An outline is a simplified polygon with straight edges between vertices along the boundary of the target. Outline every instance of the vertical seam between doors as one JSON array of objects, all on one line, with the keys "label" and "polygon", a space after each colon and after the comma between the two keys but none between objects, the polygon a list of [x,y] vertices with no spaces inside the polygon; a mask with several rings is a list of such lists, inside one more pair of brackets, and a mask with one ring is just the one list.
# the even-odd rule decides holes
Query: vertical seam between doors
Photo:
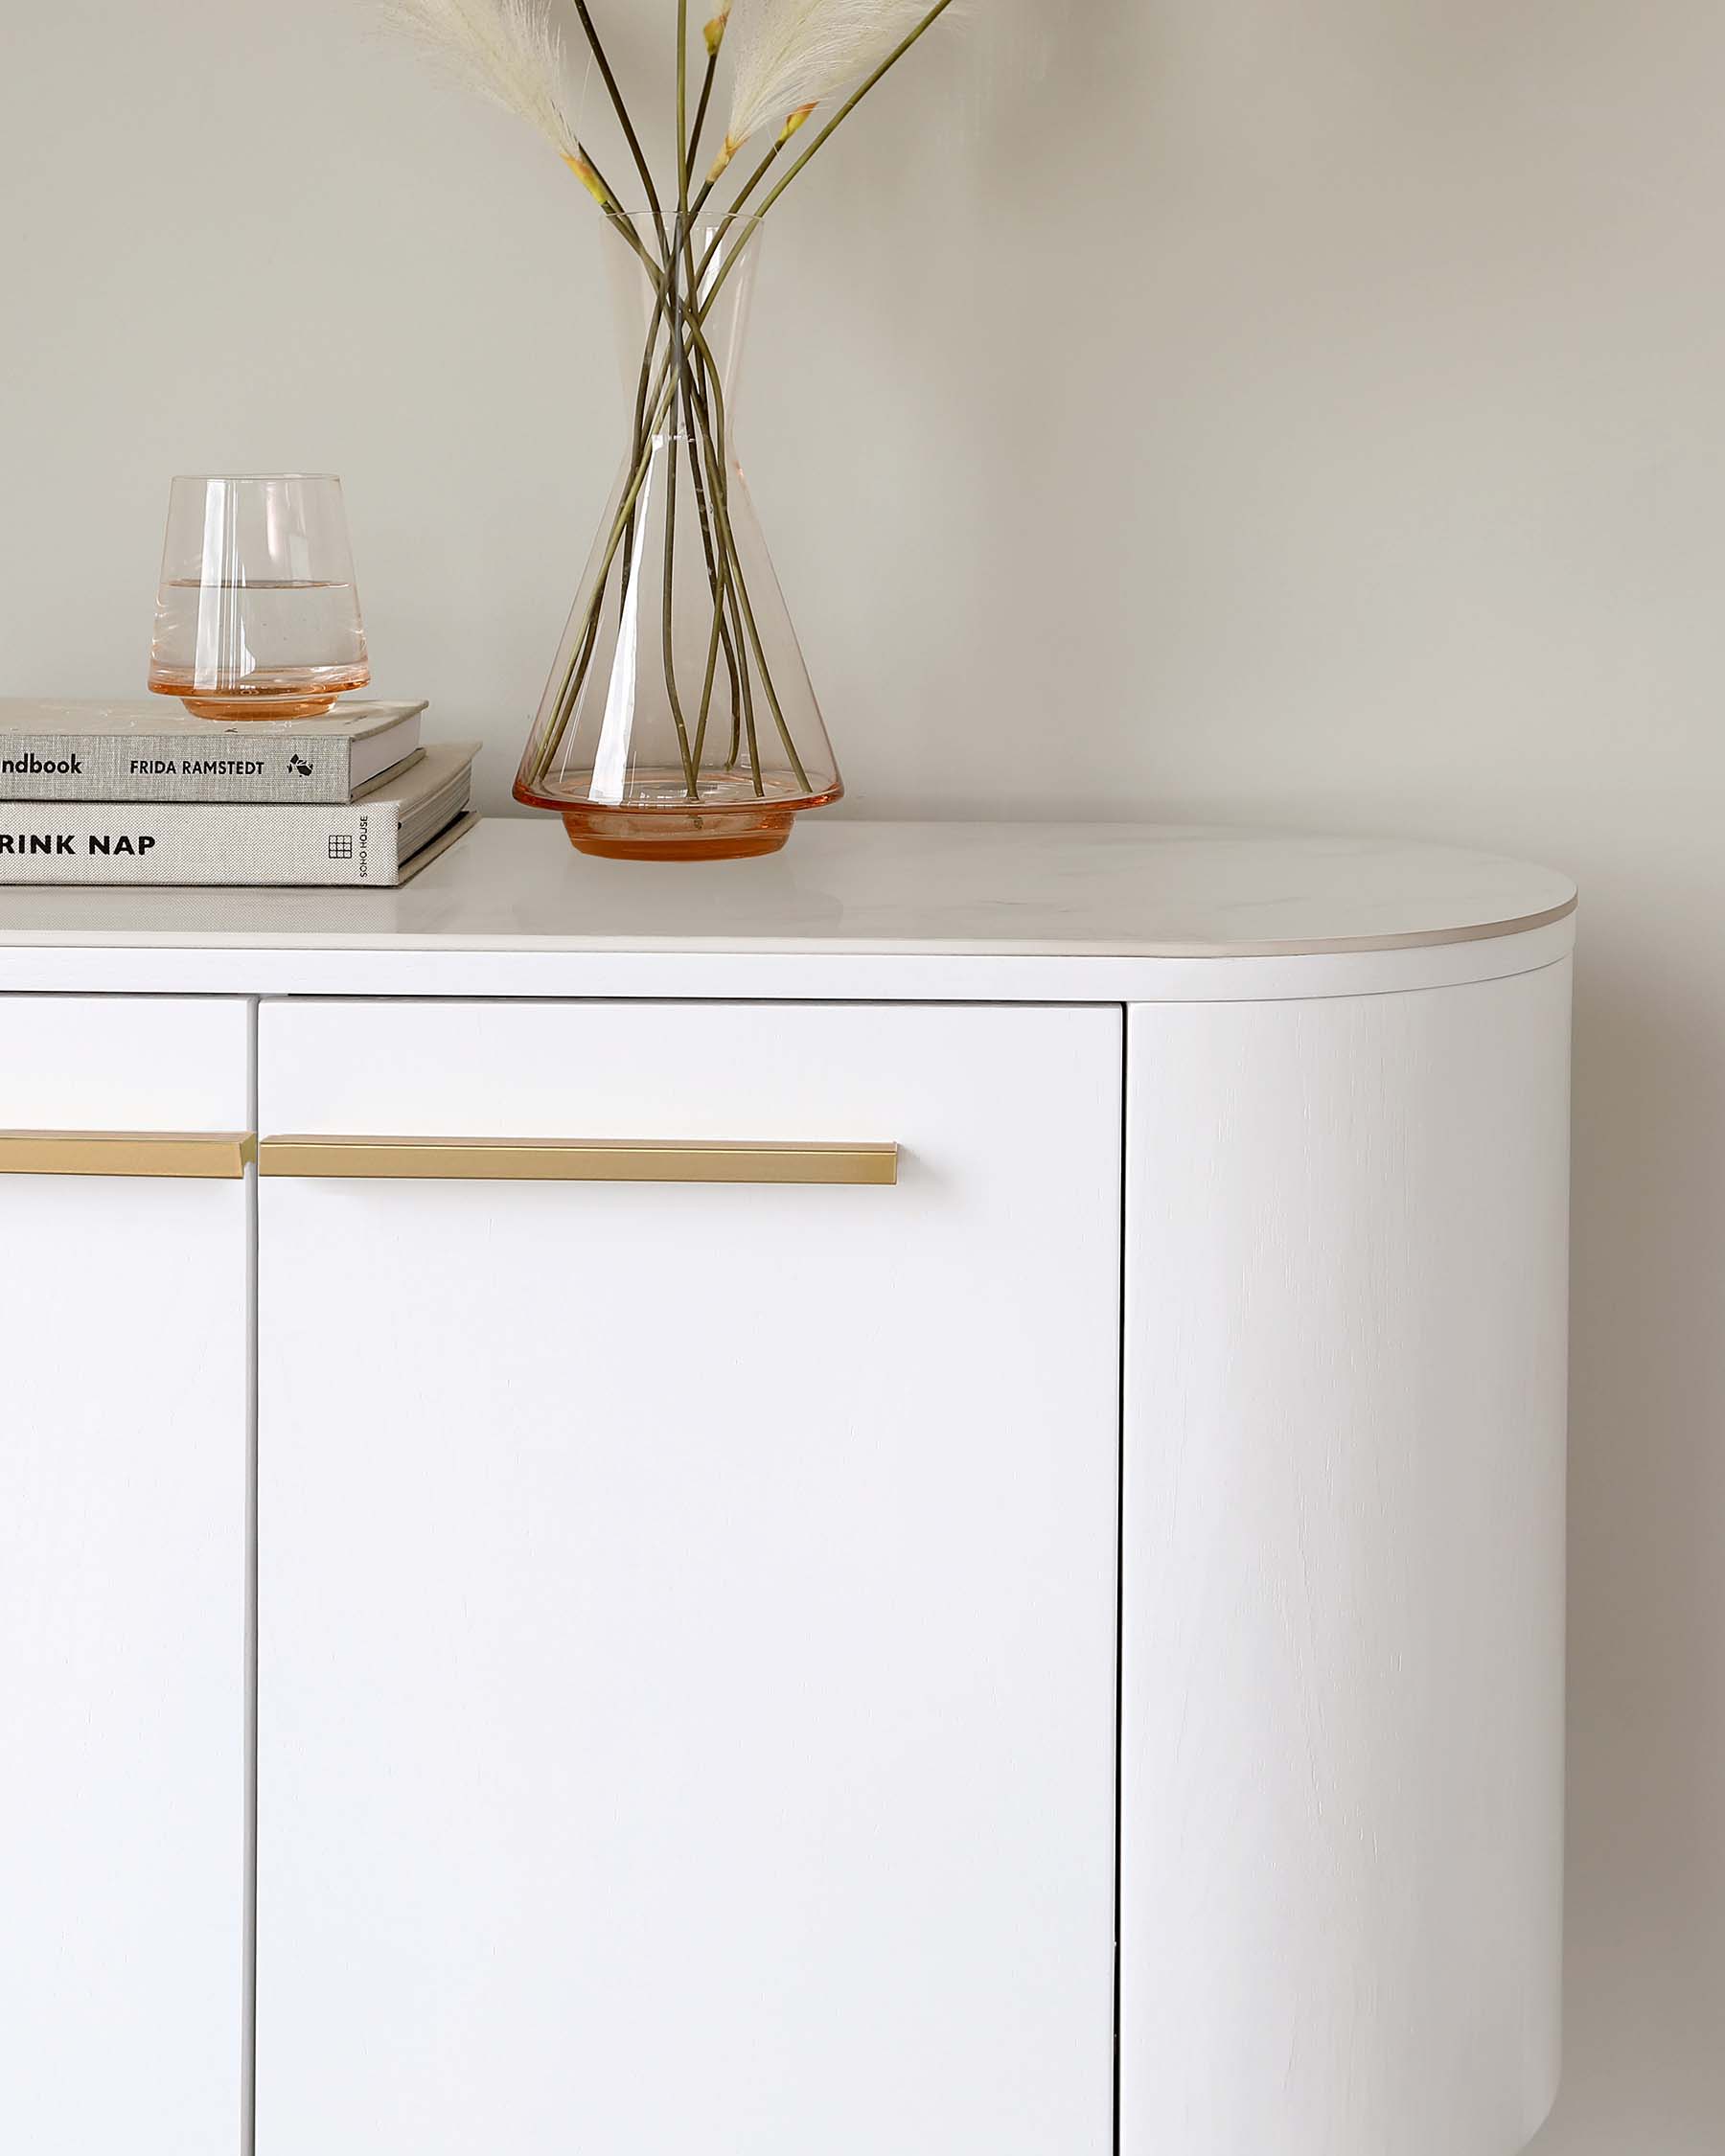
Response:
[{"label": "vertical seam between doors", "polygon": [[1125,1540],[1129,1204],[1130,1079],[1132,1029],[1130,1005],[1119,1005],[1120,1099],[1119,1127],[1118,1300],[1116,1534],[1116,1631],[1114,1848],[1114,1955],[1112,2135],[1113,2156],[1121,2156],[1122,1950],[1124,1677],[1125,1639]]},{"label": "vertical seam between doors", "polygon": [[[259,1230],[259,1173],[254,1159],[245,1174],[245,1275],[246,1369],[245,1391],[245,1538],[243,1834],[241,2156],[253,2156],[256,2140],[258,1715]],[[259,1081],[258,1064],[259,1000],[247,1000],[247,1129],[258,1131]]]}]

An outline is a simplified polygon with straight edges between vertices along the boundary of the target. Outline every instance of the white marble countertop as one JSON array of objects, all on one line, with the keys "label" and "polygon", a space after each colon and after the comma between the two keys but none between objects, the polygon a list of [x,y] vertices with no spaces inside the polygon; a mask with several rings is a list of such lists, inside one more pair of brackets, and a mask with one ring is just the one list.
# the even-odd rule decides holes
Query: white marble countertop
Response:
[{"label": "white marble countertop", "polygon": [[577,855],[551,819],[489,819],[400,891],[0,889],[0,946],[503,950],[1175,957],[1285,956],[1417,948],[1519,933],[1563,918],[1576,906],[1576,886],[1562,874],[1484,854],[1402,842],[1242,830],[1123,825],[891,824],[806,818],[785,852],[763,860],[675,866],[597,861]]},{"label": "white marble countertop", "polygon": [[1399,842],[1247,831],[1122,825],[887,824],[808,817],[779,857],[702,866],[616,863],[579,857],[551,818],[486,820],[400,891],[0,888],[0,990],[11,992],[477,997],[756,998],[774,999],[1088,1002],[1304,998],[1383,993],[1482,981],[1559,961],[1573,946],[1574,885],[1562,875],[1487,855]]}]

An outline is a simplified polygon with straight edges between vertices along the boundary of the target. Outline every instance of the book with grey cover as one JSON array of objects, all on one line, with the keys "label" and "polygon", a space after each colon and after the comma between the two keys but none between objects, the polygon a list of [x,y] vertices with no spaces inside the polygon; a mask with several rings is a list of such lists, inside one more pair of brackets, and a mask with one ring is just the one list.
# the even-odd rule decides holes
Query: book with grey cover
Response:
[{"label": "book with grey cover", "polygon": [[351,805],[244,805],[31,803],[0,805],[0,884],[109,884],[192,886],[394,886],[418,864],[416,858],[468,814],[475,742],[431,746],[403,772],[387,776]]},{"label": "book with grey cover", "polygon": [[146,700],[115,702],[0,699],[0,800],[177,801],[198,803],[344,803],[418,752],[424,702],[366,700],[341,704],[324,718],[231,722],[194,718],[172,700],[154,695]]}]

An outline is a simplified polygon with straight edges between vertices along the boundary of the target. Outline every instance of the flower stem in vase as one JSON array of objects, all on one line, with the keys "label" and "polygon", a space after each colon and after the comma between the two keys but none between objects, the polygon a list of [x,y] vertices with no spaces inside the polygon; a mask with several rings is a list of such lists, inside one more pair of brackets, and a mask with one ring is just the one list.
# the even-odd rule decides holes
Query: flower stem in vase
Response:
[{"label": "flower stem in vase", "polygon": [[[639,269],[627,299],[641,337],[622,470],[524,754],[515,791],[525,804],[561,811],[576,844],[593,852],[690,860],[769,852],[784,841],[793,813],[837,800],[843,788],[731,439],[730,377],[748,315],[758,231],[789,189],[869,93],[950,8],[953,0],[735,0],[747,14],[719,155],[705,148],[734,0],[712,0],[702,52],[691,54],[689,0],[677,0],[673,186],[656,183],[595,18],[621,0],[570,0],[648,206],[632,217],[582,144],[552,0],[384,0],[433,55],[541,133],[595,200]],[[715,747],[716,704],[728,692],[730,723],[723,760]],[[833,115],[796,155],[785,154],[816,110]],[[762,144],[740,182],[724,178],[748,143]],[[705,231],[700,222],[722,186],[729,201]],[[644,568],[653,552],[656,589],[643,602]]]}]

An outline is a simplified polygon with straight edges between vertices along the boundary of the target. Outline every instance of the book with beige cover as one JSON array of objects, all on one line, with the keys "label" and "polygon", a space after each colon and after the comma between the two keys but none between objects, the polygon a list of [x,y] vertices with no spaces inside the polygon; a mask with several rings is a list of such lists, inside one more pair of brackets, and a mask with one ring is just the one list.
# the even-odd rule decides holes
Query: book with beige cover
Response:
[{"label": "book with beige cover", "polygon": [[230,722],[193,718],[174,700],[158,696],[135,702],[0,699],[0,800],[343,804],[418,753],[425,701],[349,700],[323,718]]},{"label": "book with beige cover", "polygon": [[468,814],[475,742],[436,745],[348,804],[217,805],[12,801],[0,806],[0,884],[123,884],[184,886],[393,886],[408,878],[476,820]]}]

